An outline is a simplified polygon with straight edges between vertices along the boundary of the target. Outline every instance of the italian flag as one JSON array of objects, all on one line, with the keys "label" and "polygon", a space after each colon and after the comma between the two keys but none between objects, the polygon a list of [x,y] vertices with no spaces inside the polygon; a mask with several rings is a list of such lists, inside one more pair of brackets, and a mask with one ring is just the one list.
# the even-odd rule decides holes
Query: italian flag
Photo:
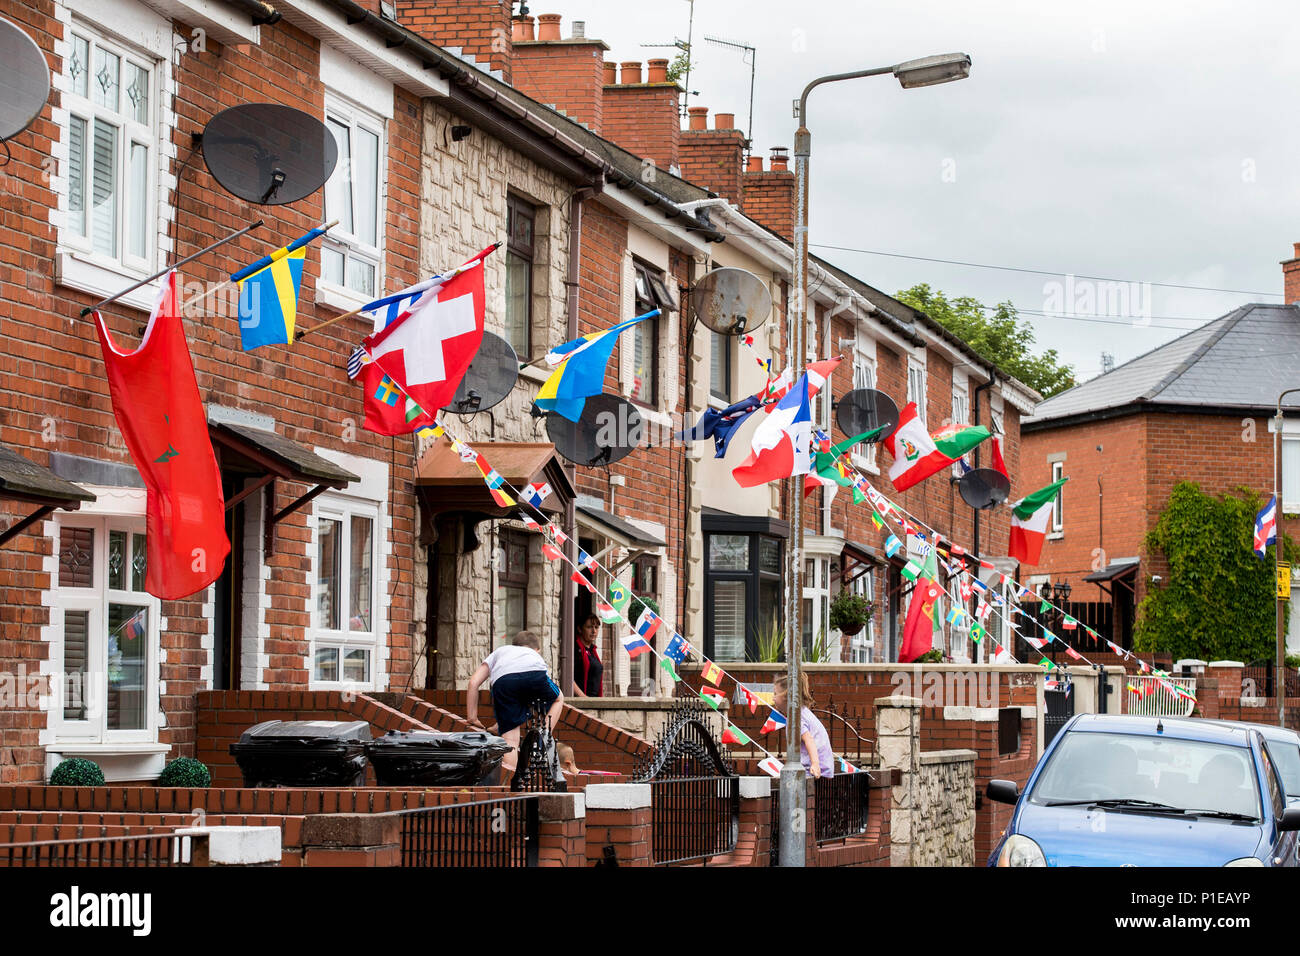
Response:
[{"label": "italian flag", "polygon": [[1067,478],[1063,478],[1027,496],[1014,506],[1010,532],[1009,555],[1016,558],[1023,564],[1035,565],[1039,562],[1042,548],[1054,511],[1054,500]]},{"label": "italian flag", "polygon": [[918,416],[915,402],[909,402],[900,415],[898,426],[883,442],[894,458],[889,474],[897,490],[901,492],[949,466],[991,435],[986,427],[953,424],[945,427],[932,436]]}]

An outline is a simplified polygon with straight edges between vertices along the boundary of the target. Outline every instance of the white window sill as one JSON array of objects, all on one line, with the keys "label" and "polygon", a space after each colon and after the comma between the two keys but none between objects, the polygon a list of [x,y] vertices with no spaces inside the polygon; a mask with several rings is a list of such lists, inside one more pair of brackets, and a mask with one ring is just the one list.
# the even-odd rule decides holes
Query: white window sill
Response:
[{"label": "white window sill", "polygon": [[342,286],[338,286],[322,279],[317,281],[315,297],[316,304],[325,308],[344,314],[355,311],[374,299]]},{"label": "white window sill", "polygon": [[352,683],[333,681],[314,681],[309,681],[309,691],[339,691],[344,693],[361,694],[373,693],[376,689],[373,682],[365,684]]},{"label": "white window sill", "polygon": [[519,370],[519,378],[540,384],[545,382],[550,376],[554,370],[545,365],[531,365]]},{"label": "white window sill", "polygon": [[880,470],[877,464],[871,462],[867,459],[855,453],[852,457],[852,463],[857,469],[876,476],[880,476]]},{"label": "white window sill", "polygon": [[[139,281],[144,276],[126,271],[119,265],[110,265],[92,254],[60,249],[55,258],[55,280],[59,285],[103,297],[114,295],[124,287]],[[152,308],[161,289],[161,278],[119,297],[117,303],[149,312]]]},{"label": "white window sill", "polygon": [[708,406],[716,410],[722,410],[732,403],[711,393],[708,395]]},{"label": "white window sill", "polygon": [[1056,531],[1050,533],[1046,536],[1046,540],[1058,540],[1063,539],[1064,535],[1064,531]]},{"label": "white window sill", "polygon": [[634,405],[644,421],[656,425],[661,428],[673,428],[673,423],[671,416],[667,413],[640,405],[637,405],[634,401]]}]

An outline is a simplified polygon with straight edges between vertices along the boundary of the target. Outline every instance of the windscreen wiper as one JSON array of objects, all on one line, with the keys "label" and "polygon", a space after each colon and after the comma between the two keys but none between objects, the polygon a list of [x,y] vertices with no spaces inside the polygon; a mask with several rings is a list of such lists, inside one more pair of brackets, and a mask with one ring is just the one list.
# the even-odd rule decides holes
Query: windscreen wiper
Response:
[{"label": "windscreen wiper", "polygon": [[1191,815],[1212,817],[1237,821],[1258,822],[1258,817],[1252,815],[1223,810],[1191,809],[1189,808],[1182,811],[1184,814]]},{"label": "windscreen wiper", "polygon": [[1133,798],[1094,798],[1088,799],[1049,801],[1044,805],[1053,807],[1058,806],[1077,806],[1081,805],[1098,806],[1106,808],[1130,808],[1174,812],[1185,812],[1181,809],[1168,804]]}]

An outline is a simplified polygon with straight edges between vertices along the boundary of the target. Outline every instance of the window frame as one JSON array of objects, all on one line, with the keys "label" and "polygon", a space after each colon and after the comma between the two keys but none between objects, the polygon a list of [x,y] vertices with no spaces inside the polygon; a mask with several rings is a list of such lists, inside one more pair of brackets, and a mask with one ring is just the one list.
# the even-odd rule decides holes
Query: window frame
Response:
[{"label": "window frame", "polygon": [[[869,354],[866,344],[860,340],[855,344],[853,368],[853,389],[875,389],[877,385],[877,359]],[[877,442],[860,442],[852,448],[851,459],[856,466],[876,472],[877,468]],[[874,343],[869,347],[874,351]]]},{"label": "window frame", "polygon": [[[502,527],[498,529],[496,547],[506,558],[496,570],[496,580],[492,597],[495,606],[505,588],[521,590],[523,597],[523,618],[519,629],[528,629],[528,603],[530,579],[532,535],[514,528]],[[509,555],[511,546],[519,548],[523,555],[524,562],[522,574],[514,574],[509,571]],[[497,622],[504,628],[503,615],[496,615],[502,619]],[[507,630],[505,635],[508,639],[513,637]]]},{"label": "window frame", "polygon": [[[65,187],[59,191],[58,246],[109,272],[144,278],[156,270],[160,227],[157,195],[163,161],[161,126],[164,61],[144,48],[121,39],[81,16],[75,16],[68,29],[70,51],[64,58],[60,135],[67,152],[62,178]],[[98,121],[114,128],[114,240],[116,252],[111,254],[95,248],[94,207],[93,203],[95,131]],[[144,247],[142,255],[131,253],[129,230],[133,219],[128,196],[132,149],[139,144],[147,149],[145,196],[142,210]],[[117,108],[95,104],[93,92],[95,51],[100,48],[118,57]],[[122,103],[129,98],[123,83],[130,65],[145,69],[148,78],[148,115],[142,123]],[[85,123],[82,146],[81,230],[74,223],[72,177],[72,130],[75,119]],[[71,72],[77,38],[87,41],[87,91],[85,97],[76,92],[77,80]]]},{"label": "window frame", "polygon": [[[319,284],[345,298],[364,302],[378,297],[384,288],[384,271],[387,225],[387,183],[388,151],[387,118],[330,88],[325,88],[322,121],[328,129],[331,119],[349,127],[349,152],[351,167],[342,159],[323,188],[322,204],[327,218],[339,218],[329,207],[330,186],[336,176],[344,176],[352,209],[352,230],[347,230],[341,222],[322,237]],[[371,245],[356,232],[357,218],[355,182],[350,170],[355,167],[357,130],[363,130],[377,137],[375,216],[375,244]],[[374,283],[369,293],[349,286],[349,263],[355,260],[373,266]],[[326,253],[343,255],[341,282],[326,277]]]},{"label": "window frame", "polygon": [[[124,531],[131,535],[146,535],[146,518],[142,515],[73,513],[57,515],[54,537],[55,572],[51,590],[53,609],[50,622],[54,634],[49,658],[57,673],[64,678],[66,612],[88,611],[87,674],[97,679],[102,673],[105,685],[93,689],[101,697],[97,721],[64,718],[65,690],[61,684],[49,696],[49,726],[54,734],[53,747],[104,746],[157,743],[158,732],[161,614],[161,600],[143,590],[109,589],[109,540],[111,531]],[[146,686],[144,728],[116,729],[108,728],[107,683],[108,616],[110,604],[144,605],[148,610],[147,653],[144,678]],[[90,528],[95,532],[92,553],[92,585],[86,588],[70,587],[61,582],[58,564],[63,530],[71,528]],[[95,698],[83,687],[88,706],[95,705]]]},{"label": "window frame", "polygon": [[[516,257],[526,264],[527,285],[523,298],[525,307],[522,350],[514,342],[510,343],[521,358],[531,358],[533,335],[533,299],[535,284],[534,272],[536,264],[537,247],[536,234],[538,207],[533,203],[513,192],[508,192],[506,199],[506,279],[508,283],[510,271],[509,266],[511,257]],[[531,241],[526,244],[516,240],[514,222],[517,216],[525,216],[530,224]],[[510,341],[511,299],[508,288],[503,319],[507,341]]]},{"label": "window frame", "polygon": [[[313,689],[333,689],[343,687],[372,689],[376,687],[379,656],[382,643],[380,601],[387,597],[379,591],[383,555],[381,537],[384,532],[383,512],[379,503],[322,494],[315,502],[312,517],[313,527],[310,578],[310,617],[308,659],[309,687]],[[351,536],[354,516],[371,520],[370,569],[370,628],[368,632],[351,631],[349,627],[352,597]],[[321,521],[338,521],[340,526],[339,629],[326,628],[320,621],[320,545]],[[345,653],[356,650],[368,651],[368,672],[365,680],[348,680],[345,675]],[[338,648],[336,680],[317,677],[317,651]]]},{"label": "window frame", "polygon": [[907,401],[916,403],[918,417],[922,423],[927,423],[926,400],[927,383],[926,378],[927,369],[925,364],[916,358],[909,356],[908,361]]},{"label": "window frame", "polygon": [[[1051,533],[1053,537],[1063,536],[1063,486],[1057,493],[1053,502],[1053,512],[1051,522]],[[1064,475],[1064,461],[1051,461],[1051,482],[1059,481]]]},{"label": "window frame", "polygon": [[[710,330],[710,357],[709,396],[711,400],[718,402],[725,406],[732,403],[734,371],[733,337]],[[719,383],[715,379],[715,358],[720,354],[722,359],[721,364],[722,381],[720,390]]]},{"label": "window frame", "polygon": [[[764,626],[758,616],[761,586],[764,581],[777,583],[784,593],[784,576],[786,540],[777,535],[754,531],[718,530],[704,531],[705,624],[704,653],[711,659],[717,659],[714,640],[715,626],[715,585],[720,582],[745,581],[745,609],[744,660],[748,663],[757,659],[757,641],[755,628]],[[712,536],[748,537],[748,570],[714,570],[710,560]],[[761,543],[764,539],[776,541],[778,548],[778,565],[782,570],[778,572],[768,572],[761,569]],[[784,598],[778,604],[778,626],[784,625]]]},{"label": "window frame", "polygon": [[[632,327],[632,386],[630,398],[637,405],[653,409],[658,407],[660,391],[659,384],[660,367],[659,362],[660,322],[676,304],[662,299],[668,293],[662,272],[652,265],[633,258],[633,284],[634,318],[658,308],[661,314],[640,322]],[[636,367],[636,346],[644,340],[642,351],[649,354],[649,372],[642,368],[640,376]],[[643,395],[637,385],[638,379],[643,387],[648,386],[648,394]],[[640,286],[645,282],[645,290]]]}]

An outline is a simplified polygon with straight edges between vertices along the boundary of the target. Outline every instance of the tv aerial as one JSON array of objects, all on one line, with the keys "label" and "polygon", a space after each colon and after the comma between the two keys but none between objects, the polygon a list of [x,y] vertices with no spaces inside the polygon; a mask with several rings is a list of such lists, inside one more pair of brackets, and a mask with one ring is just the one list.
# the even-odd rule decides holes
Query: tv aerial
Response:
[{"label": "tv aerial", "polygon": [[836,421],[841,431],[850,438],[877,429],[883,429],[867,442],[877,442],[893,432],[899,418],[899,411],[893,400],[886,394],[875,389],[863,388],[849,391],[834,404]]},{"label": "tv aerial", "polygon": [[977,510],[985,510],[1005,501],[1010,494],[1010,482],[1007,476],[992,468],[975,468],[963,475],[958,481],[959,492],[964,501],[971,507]]},{"label": "tv aerial", "polygon": [[772,310],[772,297],[767,287],[758,277],[744,269],[724,267],[712,270],[701,277],[690,291],[691,302],[695,316],[708,328],[723,335],[738,335],[758,328],[766,322]]},{"label": "tv aerial", "polygon": [[449,412],[460,415],[472,415],[489,409],[500,403],[510,393],[518,379],[518,358],[514,349],[507,341],[491,332],[484,332],[481,345],[471,362],[451,401],[445,408]]},{"label": "tv aerial", "polygon": [[741,50],[743,59],[748,62],[751,67],[751,79],[750,86],[748,123],[746,129],[746,141],[748,149],[752,149],[753,137],[753,110],[756,64],[756,48],[748,43],[717,37],[706,34],[705,38],[706,42],[725,47]]},{"label": "tv aerial", "polygon": [[210,173],[225,190],[248,202],[260,205],[281,205],[295,202],[319,190],[332,174],[338,161],[339,149],[334,137],[324,123],[303,111],[284,105],[268,103],[250,103],[229,108],[210,118],[201,136],[204,160]]},{"label": "tv aerial", "polygon": [[13,22],[0,17],[0,145],[27,129],[41,113],[49,97],[51,87],[49,69],[43,54],[33,39]]},{"label": "tv aerial", "polygon": [[609,394],[601,394],[586,399],[584,409],[576,423],[552,411],[546,414],[548,432],[558,454],[567,460],[584,467],[606,466],[624,458],[640,445],[643,432],[642,418],[635,406],[624,398]]}]

